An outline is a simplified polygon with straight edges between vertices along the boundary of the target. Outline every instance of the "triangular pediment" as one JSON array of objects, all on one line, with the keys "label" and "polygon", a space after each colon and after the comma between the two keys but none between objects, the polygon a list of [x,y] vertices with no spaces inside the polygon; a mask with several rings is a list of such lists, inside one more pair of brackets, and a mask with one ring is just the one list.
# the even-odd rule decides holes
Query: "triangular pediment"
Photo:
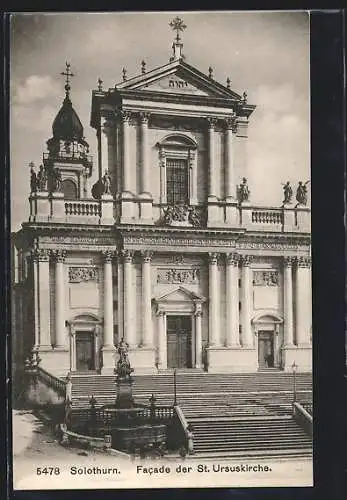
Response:
[{"label": "triangular pediment", "polygon": [[116,86],[118,90],[125,90],[167,93],[170,94],[183,94],[195,96],[213,97],[235,99],[240,100],[241,96],[207,76],[195,68],[181,61],[176,61],[121,83]]},{"label": "triangular pediment", "polygon": [[155,302],[158,303],[179,302],[179,303],[188,301],[193,302],[203,302],[207,299],[183,287],[179,287],[172,291],[154,299]]}]

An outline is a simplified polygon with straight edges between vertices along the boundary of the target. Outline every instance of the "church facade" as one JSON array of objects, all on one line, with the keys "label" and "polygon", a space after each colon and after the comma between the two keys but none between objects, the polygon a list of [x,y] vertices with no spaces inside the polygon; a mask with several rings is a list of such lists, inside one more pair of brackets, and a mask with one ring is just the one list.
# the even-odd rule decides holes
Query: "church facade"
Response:
[{"label": "church facade", "polygon": [[135,374],[154,373],[169,369],[204,370],[214,373],[249,372],[265,369],[291,370],[294,361],[300,371],[311,371],[311,315],[310,213],[302,184],[294,200],[291,186],[286,185],[284,202],[280,207],[252,205],[252,188],[247,181],[247,154],[248,124],[256,107],[248,103],[246,94],[241,95],[214,80],[211,67],[207,76],[187,63],[182,53],[182,43],[178,35],[174,41],[172,57],[164,66],[148,71],[143,61],[139,76],[128,77],[124,69],[122,82],[107,90],[101,86],[92,92],[90,125],[96,130],[98,152],[97,165],[99,180],[92,186],[90,182],[94,167],[82,126],[70,99],[70,69],[67,65],[64,103],[53,123],[53,133],[39,171],[31,168],[30,218],[13,237],[14,284],[13,289],[13,352],[18,365],[32,352],[38,353],[42,368],[56,375],[66,375],[68,371],[112,373],[115,365],[115,346],[123,339],[129,346],[129,358]]}]

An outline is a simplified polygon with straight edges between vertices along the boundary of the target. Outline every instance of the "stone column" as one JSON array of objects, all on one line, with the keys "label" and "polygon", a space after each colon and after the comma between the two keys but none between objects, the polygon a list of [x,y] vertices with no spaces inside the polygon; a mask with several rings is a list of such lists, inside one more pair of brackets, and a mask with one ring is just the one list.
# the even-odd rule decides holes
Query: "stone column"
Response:
[{"label": "stone column", "polygon": [[123,160],[122,164],[123,168],[123,192],[127,192],[127,193],[131,191],[131,173],[130,150],[130,123],[131,113],[127,111],[123,111],[121,115],[122,119],[122,132],[123,146],[122,150],[123,156]]},{"label": "stone column", "polygon": [[143,336],[142,340],[143,346],[148,346],[152,347],[153,343],[152,313],[152,309],[151,302],[152,298],[151,293],[151,260],[153,253],[148,251],[141,252],[142,258],[142,334]]},{"label": "stone column", "polygon": [[239,338],[239,298],[238,275],[238,269],[239,255],[234,253],[226,255],[226,343],[227,347],[240,347]]},{"label": "stone column", "polygon": [[114,251],[107,250],[102,252],[104,263],[104,331],[103,346],[107,348],[114,348],[114,335],[113,337],[114,329],[113,302],[113,289],[112,266],[112,262],[114,255]]},{"label": "stone column", "polygon": [[285,319],[284,324],[284,346],[287,347],[293,346],[293,286],[292,273],[293,257],[284,257],[284,315]]},{"label": "stone column", "polygon": [[215,128],[217,121],[217,119],[213,117],[209,117],[208,120],[209,125],[208,134],[208,145],[209,159],[208,166],[209,178],[209,182],[208,197],[215,199],[217,196],[217,178],[216,174],[215,151]]},{"label": "stone column", "polygon": [[150,176],[149,161],[148,136],[148,125],[150,114],[145,112],[141,112],[140,115],[141,139],[140,143],[141,173],[141,194],[150,195],[151,190],[150,186],[151,180]]},{"label": "stone column", "polygon": [[296,314],[296,342],[298,346],[303,345],[308,345],[310,342],[311,316],[312,315],[311,308],[312,308],[311,301],[311,274],[310,270],[311,264],[311,257],[302,256],[304,257],[298,257],[296,261],[296,292],[295,296]]},{"label": "stone column", "polygon": [[102,169],[102,173],[109,169],[109,149],[108,140],[109,128],[109,124],[107,120],[103,120],[102,126],[101,129],[101,147]]},{"label": "stone column", "polygon": [[160,169],[160,204],[166,204],[167,199],[166,186],[166,159],[165,154],[162,148],[160,147],[159,151]]},{"label": "stone column", "polygon": [[39,285],[38,261],[39,251],[34,249],[32,252],[32,267],[33,281],[34,315],[34,325],[33,323],[34,329],[34,349],[38,348],[40,343],[39,332]]},{"label": "stone column", "polygon": [[248,255],[243,255],[241,258],[241,302],[241,318],[243,347],[253,347],[253,341],[251,325],[251,285],[252,287],[250,264],[253,258],[252,256]]},{"label": "stone column", "polygon": [[38,253],[38,280],[39,284],[38,293],[38,302],[39,324],[39,345],[51,348],[52,343],[50,332],[50,296],[49,273],[49,250],[41,249]]},{"label": "stone column", "polygon": [[136,327],[134,319],[135,295],[135,291],[133,288],[133,252],[126,249],[123,253],[124,284],[124,334],[125,340],[129,345],[130,347],[134,347],[136,344]]},{"label": "stone column", "polygon": [[196,304],[195,317],[195,368],[201,368],[202,364],[202,315],[201,304]]},{"label": "stone column", "polygon": [[166,368],[167,364],[166,355],[166,329],[165,325],[166,317],[164,311],[159,310],[157,314],[158,320],[158,369],[162,369]]},{"label": "stone column", "polygon": [[65,328],[65,287],[64,264],[66,254],[66,250],[57,250],[54,252],[55,260],[55,328],[55,343],[56,347],[66,347]]},{"label": "stone column", "polygon": [[76,336],[75,327],[74,325],[70,323],[70,367],[71,371],[75,371],[76,369]]},{"label": "stone column", "polygon": [[218,259],[218,253],[210,253],[209,256],[209,347],[220,346],[220,284],[219,280]]},{"label": "stone column", "polygon": [[225,141],[225,198],[228,200],[235,200],[236,194],[235,178],[234,163],[233,140],[233,133],[235,126],[235,119],[231,117],[226,120]]}]

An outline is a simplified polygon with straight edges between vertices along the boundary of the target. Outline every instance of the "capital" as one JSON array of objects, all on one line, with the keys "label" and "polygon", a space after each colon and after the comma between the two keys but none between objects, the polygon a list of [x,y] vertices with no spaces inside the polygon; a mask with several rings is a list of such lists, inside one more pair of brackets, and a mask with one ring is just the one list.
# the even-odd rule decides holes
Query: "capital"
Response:
[{"label": "capital", "polygon": [[195,306],[194,316],[197,317],[202,317],[203,313],[202,312],[202,307],[201,303],[196,303]]},{"label": "capital", "polygon": [[292,267],[295,261],[295,257],[291,256],[286,256],[283,258],[284,266],[287,267]]},{"label": "capital", "polygon": [[150,114],[149,112],[145,112],[141,111],[139,114],[139,119],[141,124],[146,125],[148,125],[149,120],[150,116]]},{"label": "capital", "polygon": [[225,119],[225,126],[226,130],[232,130],[234,133],[236,130],[236,120],[234,116],[230,116]]},{"label": "capital", "polygon": [[48,249],[41,249],[35,248],[32,252],[32,256],[33,260],[38,261],[45,262],[49,261],[50,254],[50,250]]},{"label": "capital", "polygon": [[240,260],[242,267],[246,267],[250,266],[250,265],[253,260],[253,256],[251,255],[242,255],[240,259]]},{"label": "capital", "polygon": [[227,265],[238,266],[238,265],[240,258],[239,254],[235,253],[230,253],[226,255],[226,259]]},{"label": "capital", "polygon": [[52,255],[56,263],[62,263],[65,261],[66,255],[66,250],[58,249],[52,251]]},{"label": "capital", "polygon": [[102,256],[105,263],[109,263],[112,262],[112,261],[117,254],[117,252],[113,250],[104,250],[100,253],[102,253]]},{"label": "capital", "polygon": [[209,125],[209,129],[215,129],[215,128],[217,124],[218,119],[215,117],[206,117],[206,119]]},{"label": "capital", "polygon": [[209,253],[208,256],[209,264],[216,265],[218,264],[218,255],[220,254],[216,253]]},{"label": "capital", "polygon": [[309,256],[299,256],[301,257],[297,257],[296,261],[297,267],[304,268],[310,268],[311,266],[311,257]]},{"label": "capital", "polygon": [[122,121],[128,123],[130,120],[132,116],[132,112],[128,110],[120,110],[119,113],[119,115]]},{"label": "capital", "polygon": [[140,253],[142,260],[143,263],[150,263],[152,259],[153,253],[153,252],[146,250],[141,250]]},{"label": "capital", "polygon": [[134,251],[132,250],[124,249],[126,250],[122,250],[121,254],[123,258],[123,262],[126,263],[133,263],[134,253]]}]

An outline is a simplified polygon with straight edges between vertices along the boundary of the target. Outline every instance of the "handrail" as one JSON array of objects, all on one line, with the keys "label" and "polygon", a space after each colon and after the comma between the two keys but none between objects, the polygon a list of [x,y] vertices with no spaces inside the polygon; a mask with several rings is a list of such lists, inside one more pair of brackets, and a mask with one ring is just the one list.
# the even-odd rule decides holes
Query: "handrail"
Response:
[{"label": "handrail", "polygon": [[302,428],[311,436],[312,436],[313,432],[313,419],[312,415],[310,415],[300,403],[294,401],[293,406],[293,417]]},{"label": "handrail", "polygon": [[189,441],[188,425],[189,425],[187,421],[181,408],[177,405],[174,406],[174,411],[177,418],[178,422],[180,425],[180,430],[183,435],[184,439],[184,443],[183,444],[187,451],[188,451],[188,439]]},{"label": "handrail", "polygon": [[37,369],[37,374],[38,378],[47,383],[51,388],[55,390],[61,395],[65,397],[66,393],[66,382],[63,380],[51,374],[42,368],[38,366]]}]

